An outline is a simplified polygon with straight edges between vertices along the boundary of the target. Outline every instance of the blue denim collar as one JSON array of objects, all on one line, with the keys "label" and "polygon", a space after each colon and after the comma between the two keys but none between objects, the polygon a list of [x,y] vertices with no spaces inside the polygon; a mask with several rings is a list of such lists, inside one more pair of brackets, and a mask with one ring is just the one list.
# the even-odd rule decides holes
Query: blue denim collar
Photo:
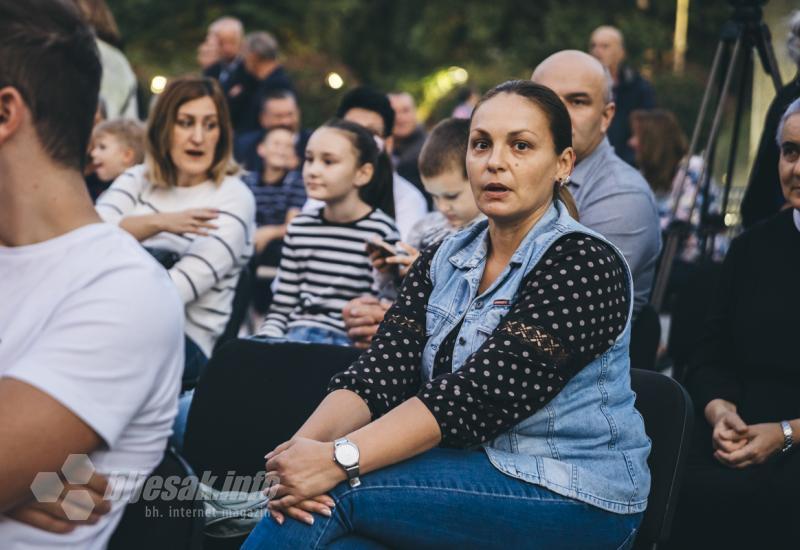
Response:
[{"label": "blue denim collar", "polygon": [[[449,258],[450,263],[458,269],[467,270],[473,269],[485,260],[488,254],[488,220],[483,220],[455,238],[462,242],[456,253]],[[521,265],[530,254],[530,250],[536,238],[558,221],[561,215],[568,214],[563,206],[552,203],[542,217],[526,235],[511,258],[510,265]]]}]

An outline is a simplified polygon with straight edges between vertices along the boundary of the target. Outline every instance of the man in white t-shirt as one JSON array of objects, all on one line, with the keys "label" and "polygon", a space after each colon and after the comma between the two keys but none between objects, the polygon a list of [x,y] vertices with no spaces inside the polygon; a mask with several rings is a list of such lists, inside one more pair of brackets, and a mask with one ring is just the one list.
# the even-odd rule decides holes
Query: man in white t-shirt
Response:
[{"label": "man in white t-shirt", "polygon": [[[0,499],[0,548],[104,548],[122,516],[126,501],[103,501],[106,483],[112,491],[125,479],[142,479],[160,463],[175,414],[183,360],[183,307],[168,274],[123,230],[101,222],[92,205],[81,172],[97,101],[101,69],[92,33],[69,2],[61,0],[0,0]],[[58,502],[39,502],[30,488],[37,474],[61,471],[69,455],[88,454],[97,472],[80,488],[88,490],[92,503],[70,501],[63,491]],[[92,513],[81,522],[66,510],[72,506]]]}]

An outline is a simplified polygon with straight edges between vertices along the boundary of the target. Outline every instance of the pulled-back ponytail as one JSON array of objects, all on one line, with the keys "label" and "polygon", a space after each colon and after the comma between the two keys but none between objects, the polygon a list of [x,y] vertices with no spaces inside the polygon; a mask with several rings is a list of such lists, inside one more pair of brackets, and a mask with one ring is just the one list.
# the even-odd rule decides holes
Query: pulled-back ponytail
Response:
[{"label": "pulled-back ponytail", "polygon": [[560,200],[565,206],[571,217],[577,221],[580,221],[580,218],[577,206],[573,196],[566,186],[556,182],[554,185],[553,201]]}]

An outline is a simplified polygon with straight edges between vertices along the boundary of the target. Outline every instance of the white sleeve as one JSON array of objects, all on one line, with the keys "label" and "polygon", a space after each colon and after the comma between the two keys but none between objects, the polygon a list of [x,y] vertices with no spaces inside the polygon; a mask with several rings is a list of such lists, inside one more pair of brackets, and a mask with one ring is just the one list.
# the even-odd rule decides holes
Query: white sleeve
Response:
[{"label": "white sleeve", "polygon": [[393,180],[393,185],[394,189],[393,194],[395,206],[395,219],[402,240],[406,240],[411,232],[415,224],[428,213],[427,204],[423,195],[414,185],[404,178],[395,173]]},{"label": "white sleeve", "polygon": [[304,213],[314,213],[318,211],[326,205],[323,201],[315,199],[308,197],[301,210]]},{"label": "white sleeve", "polygon": [[12,377],[34,386],[57,400],[86,422],[111,448],[158,385],[174,379],[176,397],[179,390],[177,382],[183,365],[184,327],[183,309],[169,280],[157,272],[116,266],[94,278],[92,284],[70,295],[52,311],[50,320],[29,350],[5,372],[4,376]]},{"label": "white sleeve", "polygon": [[184,303],[192,302],[207,292],[233,270],[237,269],[248,262],[253,252],[253,244],[252,240],[255,223],[255,201],[251,192],[240,182],[222,183],[230,186],[230,192],[220,204],[215,205],[219,215],[213,222],[218,227],[206,236],[195,236],[188,249],[170,269],[169,274],[175,284]]},{"label": "white sleeve", "polygon": [[97,213],[105,222],[117,224],[137,206],[139,195],[149,183],[143,178],[144,166],[140,165],[126,171],[117,178],[106,191],[101,194],[95,206]]}]

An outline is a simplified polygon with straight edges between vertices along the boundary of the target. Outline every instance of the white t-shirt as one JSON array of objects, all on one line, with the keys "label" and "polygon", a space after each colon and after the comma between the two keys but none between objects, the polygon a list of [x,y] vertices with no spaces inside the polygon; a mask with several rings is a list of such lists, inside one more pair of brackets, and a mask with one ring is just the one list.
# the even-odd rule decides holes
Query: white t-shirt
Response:
[{"label": "white t-shirt", "polygon": [[124,217],[162,212],[174,212],[195,208],[216,208],[220,216],[211,222],[218,227],[207,236],[179,235],[163,232],[143,241],[142,245],[174,251],[181,259],[168,271],[186,306],[186,333],[209,358],[218,338],[223,332],[232,312],[232,303],[241,271],[253,254],[253,236],[255,229],[255,200],[251,191],[238,177],[228,176],[218,186],[210,181],[189,187],[156,188],[147,178],[145,165],[139,165],[128,170],[116,179],[107,191],[98,198],[96,209],[104,221],[118,224]]},{"label": "white t-shirt", "polygon": [[[394,219],[402,241],[407,242],[412,229],[428,212],[427,204],[424,195],[410,182],[394,171],[393,176],[393,195],[395,210]],[[325,206],[325,202],[309,197],[303,207],[302,212],[313,213]]]},{"label": "white t-shirt", "polygon": [[[107,223],[90,224],[50,240],[27,246],[0,248],[0,377],[14,377],[52,396],[96,431],[106,445],[89,456],[100,473],[147,475],[158,465],[163,455],[176,412],[184,359],[183,305],[168,275],[129,234]],[[0,516],[0,546],[4,549],[57,548],[103,549],[121,518],[126,501],[113,501],[112,510],[96,525],[78,527],[71,533],[58,536]],[[113,475],[109,480],[112,487],[121,480]]]}]

